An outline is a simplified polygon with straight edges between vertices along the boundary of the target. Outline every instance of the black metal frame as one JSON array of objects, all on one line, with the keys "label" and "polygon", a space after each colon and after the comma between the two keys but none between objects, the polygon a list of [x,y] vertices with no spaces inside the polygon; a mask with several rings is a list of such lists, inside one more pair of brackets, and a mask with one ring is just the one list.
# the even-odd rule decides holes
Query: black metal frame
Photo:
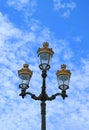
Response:
[{"label": "black metal frame", "polygon": [[[22,96],[23,99],[27,94],[31,96],[32,99],[36,100],[40,100],[41,102],[41,122],[42,120],[41,126],[41,130],[46,130],[46,117],[45,119],[46,113],[46,101],[50,101],[54,100],[57,96],[62,96],[63,99],[65,99],[65,97],[68,97],[66,93],[66,90],[62,90],[62,92],[60,93],[53,94],[53,95],[49,97],[46,92],[46,83],[47,71],[49,69],[50,67],[50,65],[47,69],[47,70],[43,70],[42,71],[42,75],[41,75],[43,79],[42,87],[41,94],[39,96],[35,96],[37,95],[30,93],[32,92],[26,92],[26,89],[24,88],[22,88],[21,93],[18,95]],[[41,66],[40,64],[39,68]]]}]

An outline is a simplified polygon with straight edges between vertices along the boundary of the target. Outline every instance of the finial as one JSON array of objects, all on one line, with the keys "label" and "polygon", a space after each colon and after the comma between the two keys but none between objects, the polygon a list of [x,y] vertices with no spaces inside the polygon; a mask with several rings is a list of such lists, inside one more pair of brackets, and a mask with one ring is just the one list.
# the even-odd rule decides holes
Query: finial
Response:
[{"label": "finial", "polygon": [[29,65],[27,64],[23,64],[24,69],[25,68],[28,68]]},{"label": "finial", "polygon": [[64,64],[62,64],[61,67],[62,70],[65,70],[66,69],[66,65]]},{"label": "finial", "polygon": [[43,45],[44,48],[48,48],[49,44],[48,42],[44,42]]}]

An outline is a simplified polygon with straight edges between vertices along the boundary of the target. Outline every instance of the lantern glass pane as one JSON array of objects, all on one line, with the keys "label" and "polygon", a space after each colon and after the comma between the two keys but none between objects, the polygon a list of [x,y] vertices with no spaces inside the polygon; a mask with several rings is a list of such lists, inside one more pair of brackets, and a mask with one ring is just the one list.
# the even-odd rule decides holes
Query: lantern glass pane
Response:
[{"label": "lantern glass pane", "polygon": [[40,61],[42,65],[42,66],[44,69],[48,66],[46,65],[49,65],[50,59],[50,54],[45,52],[46,53],[41,53],[40,56]]},{"label": "lantern glass pane", "polygon": [[25,73],[19,75],[19,76],[21,80],[21,84],[25,84],[29,85],[29,83],[31,76],[28,74],[23,74]]},{"label": "lantern glass pane", "polygon": [[69,84],[70,76],[69,75],[61,74],[63,75],[58,75],[57,78],[58,78],[58,82],[59,88],[64,90],[65,89],[66,90],[68,88]]}]

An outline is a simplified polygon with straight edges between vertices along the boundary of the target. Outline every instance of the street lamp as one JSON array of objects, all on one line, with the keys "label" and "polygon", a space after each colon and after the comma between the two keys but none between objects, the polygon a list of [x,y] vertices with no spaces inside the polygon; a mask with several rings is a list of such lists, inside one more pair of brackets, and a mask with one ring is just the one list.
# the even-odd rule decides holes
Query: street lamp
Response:
[{"label": "street lamp", "polygon": [[46,101],[50,101],[54,100],[57,96],[61,96],[64,100],[67,96],[66,91],[69,87],[69,82],[71,74],[70,70],[66,70],[66,66],[65,64],[61,65],[61,70],[58,70],[56,74],[57,75],[58,83],[58,88],[61,89],[61,93],[57,93],[52,95],[53,96],[48,96],[48,94],[46,92],[46,84],[47,70],[51,69],[50,68],[50,60],[52,57],[54,53],[51,47],[50,49],[49,46],[48,42],[44,42],[43,45],[43,47],[38,49],[37,53],[40,58],[40,63],[39,67],[42,71],[42,74],[41,75],[43,79],[42,88],[41,92],[38,97],[37,95],[36,97],[36,95],[26,91],[29,87],[29,83],[32,76],[32,72],[33,73],[29,68],[28,64],[24,64],[22,69],[18,70],[18,75],[21,81],[20,85],[19,83],[19,88],[21,88],[21,90],[20,97],[21,95],[23,99],[27,94],[31,96],[32,99],[41,101],[41,122],[42,120],[41,125],[41,130],[46,130],[46,116],[45,118],[46,114]]},{"label": "street lamp", "polygon": [[22,92],[22,98],[24,98],[24,93],[27,91],[25,90],[29,88],[29,83],[33,72],[28,68],[28,64],[24,64],[22,69],[18,70],[18,75],[20,79],[21,84],[20,82],[19,87],[20,89],[21,87],[21,92],[22,90],[21,94]]},{"label": "street lamp", "polygon": [[[64,100],[65,98],[66,97],[67,97],[66,93],[66,91],[69,87],[70,76],[71,74],[70,70],[66,70],[66,65],[64,64],[62,65],[61,66],[61,70],[58,70],[56,74],[57,76],[58,81],[58,85],[59,89],[63,90],[62,91],[62,96]],[[66,95],[66,96],[65,96],[65,95]]]}]

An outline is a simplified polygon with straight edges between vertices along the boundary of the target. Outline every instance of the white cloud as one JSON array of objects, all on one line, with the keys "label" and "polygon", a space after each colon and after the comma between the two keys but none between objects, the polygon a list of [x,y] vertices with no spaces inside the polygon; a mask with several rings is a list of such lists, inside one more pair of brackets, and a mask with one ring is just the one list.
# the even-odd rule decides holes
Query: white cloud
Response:
[{"label": "white cloud", "polygon": [[15,28],[13,28],[13,24],[8,20],[7,16],[3,16],[1,12],[0,15],[0,27],[1,25],[0,30],[0,40],[4,41],[2,40],[6,41],[5,40],[10,38],[11,37],[16,38],[20,38],[21,37],[21,33],[22,33],[19,29]]},{"label": "white cloud", "polygon": [[60,0],[53,0],[54,2],[54,9],[57,10],[64,9],[65,7],[65,2],[64,4],[60,2],[62,1]]},{"label": "white cloud", "polygon": [[25,17],[27,17],[31,15],[35,12],[36,8],[37,5],[36,0],[8,0],[8,2],[7,2],[9,6],[14,8],[15,9],[19,11],[22,11]]},{"label": "white cloud", "polygon": [[68,3],[66,3],[66,8],[70,8],[68,9],[73,10],[76,8],[76,3],[72,1]]},{"label": "white cloud", "polygon": [[8,0],[9,7],[10,6],[11,6],[18,10],[23,10],[25,6],[26,7],[29,3],[29,0],[14,0],[16,1],[12,0]]},{"label": "white cloud", "polygon": [[69,9],[67,9],[62,15],[62,17],[67,18],[69,17],[71,13]]},{"label": "white cloud", "polygon": [[76,8],[76,3],[72,1],[66,2],[62,2],[62,0],[53,0],[54,2],[54,9],[55,11],[59,11],[60,12],[61,10],[61,16],[65,18],[67,18],[71,15],[72,11]]},{"label": "white cloud", "polygon": [[[23,103],[22,99],[19,96],[19,92],[21,92],[17,89],[18,87],[18,83],[17,85],[18,80],[18,76],[17,71],[19,69],[19,65],[20,63],[20,67],[26,61],[26,57],[27,57],[29,62],[29,58],[30,60],[28,53],[29,55],[30,49],[30,44],[31,40],[33,42],[34,37],[33,33],[29,33],[27,36],[26,32],[24,35],[22,31],[14,27],[10,22],[6,16],[3,16],[3,14],[0,14],[0,27],[1,25],[0,32],[0,39],[1,37],[0,46],[0,72],[1,70],[0,79],[0,86],[1,84],[0,93],[0,100],[1,106],[0,113],[2,113],[1,116],[0,124],[0,129],[7,130],[11,129],[12,130],[16,129],[18,130],[26,128],[26,130],[31,129],[32,129],[32,126],[30,125],[30,128],[28,124],[32,124],[33,124],[34,120],[40,121],[38,120],[40,119],[36,120],[37,116],[35,118],[34,114],[38,113],[34,111],[34,106],[31,107],[31,103],[29,104],[30,106],[29,106],[33,111],[33,115],[31,120],[31,122],[27,116],[28,114],[25,113],[27,113],[26,106],[26,102]],[[34,123],[33,129],[35,129],[36,125],[36,123]],[[31,116],[30,112],[31,112],[28,111],[29,115]],[[38,128],[38,130],[40,126],[39,124]],[[18,107],[18,102],[19,102],[19,106]],[[13,39],[15,40],[13,43]],[[29,44],[27,43],[29,40]],[[24,108],[24,110],[21,109]],[[23,121],[26,120],[26,122]],[[20,102],[18,101],[22,101]]]}]

